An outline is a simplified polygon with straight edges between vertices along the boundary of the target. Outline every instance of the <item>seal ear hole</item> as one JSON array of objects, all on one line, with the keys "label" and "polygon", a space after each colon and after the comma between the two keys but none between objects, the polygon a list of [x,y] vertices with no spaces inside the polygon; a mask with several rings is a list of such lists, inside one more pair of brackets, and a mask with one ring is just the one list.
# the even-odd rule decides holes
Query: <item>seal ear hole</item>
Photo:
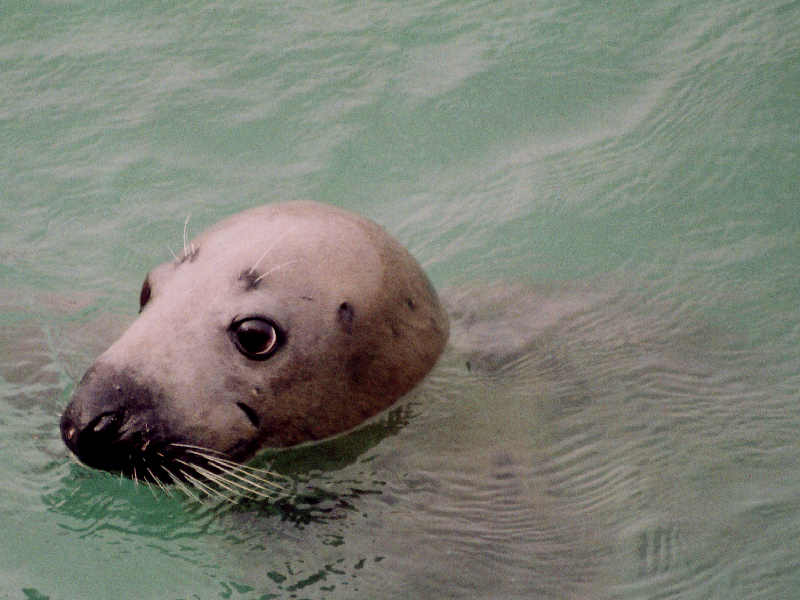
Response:
[{"label": "seal ear hole", "polygon": [[351,304],[347,302],[342,302],[337,310],[337,317],[340,324],[346,333],[350,334],[352,333],[354,317],[354,310]]},{"label": "seal ear hole", "polygon": [[270,321],[259,317],[254,317],[235,321],[228,330],[234,344],[241,353],[252,360],[264,360],[270,357],[280,346],[283,342],[284,336],[278,327]]},{"label": "seal ear hole", "polygon": [[150,299],[151,295],[151,286],[148,275],[145,279],[142,286],[140,293],[139,304],[140,302],[139,312],[141,312]]},{"label": "seal ear hole", "polygon": [[237,402],[236,404],[245,414],[255,428],[259,428],[260,424],[260,420],[258,416],[254,410],[248,405],[242,402]]}]

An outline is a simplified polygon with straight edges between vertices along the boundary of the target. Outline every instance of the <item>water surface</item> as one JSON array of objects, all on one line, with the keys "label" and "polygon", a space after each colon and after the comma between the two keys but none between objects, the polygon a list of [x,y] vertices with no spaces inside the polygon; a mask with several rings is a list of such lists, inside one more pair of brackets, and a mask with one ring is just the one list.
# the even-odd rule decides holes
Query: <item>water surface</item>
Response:
[{"label": "water surface", "polygon": [[[6,2],[0,10],[0,324],[0,519],[0,595],[12,598],[788,598],[798,596],[800,544],[800,410],[800,177],[800,3],[779,1],[549,2],[234,2]],[[425,385],[372,425],[336,440],[271,457],[299,491],[273,505],[200,506],[76,466],[59,439],[57,420],[76,381],[98,353],[134,318],[144,273],[180,249],[185,218],[194,234],[226,215],[257,204],[298,198],[327,202],[363,213],[384,225],[417,255],[453,310],[454,333],[450,348]]]}]

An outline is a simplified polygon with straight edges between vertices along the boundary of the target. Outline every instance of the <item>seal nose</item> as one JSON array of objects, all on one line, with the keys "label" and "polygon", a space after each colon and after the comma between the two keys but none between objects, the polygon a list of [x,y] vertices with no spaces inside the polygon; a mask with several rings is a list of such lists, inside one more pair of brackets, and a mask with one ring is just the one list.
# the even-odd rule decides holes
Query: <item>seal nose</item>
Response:
[{"label": "seal nose", "polygon": [[60,428],[63,441],[79,460],[88,466],[102,470],[127,472],[135,455],[148,443],[146,437],[154,435],[153,430],[139,431],[131,420],[133,415],[146,424],[152,415],[152,395],[149,388],[141,384],[129,375],[102,363],[96,363],[86,374],[77,387],[70,402],[60,419]]},{"label": "seal nose", "polygon": [[62,438],[69,449],[84,463],[92,467],[107,470],[116,470],[121,466],[119,453],[112,451],[122,437],[121,431],[124,420],[124,413],[121,409],[114,411],[106,411],[93,418],[82,427],[75,416],[76,403],[72,402],[61,418],[60,426]]}]

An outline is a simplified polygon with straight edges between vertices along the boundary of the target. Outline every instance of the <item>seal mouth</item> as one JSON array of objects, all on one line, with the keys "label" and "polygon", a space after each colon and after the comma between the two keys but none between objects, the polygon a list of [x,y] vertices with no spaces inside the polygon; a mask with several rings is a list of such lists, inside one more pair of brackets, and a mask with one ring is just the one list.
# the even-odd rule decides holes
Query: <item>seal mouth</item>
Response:
[{"label": "seal mouth", "polygon": [[159,440],[153,437],[154,432],[147,427],[142,430],[135,429],[133,420],[127,419],[123,411],[105,411],[92,418],[82,430],[73,420],[68,410],[61,419],[62,439],[83,465],[124,476],[136,482],[157,487],[170,497],[174,488],[193,500],[200,501],[210,498],[236,502],[242,499],[270,499],[286,491],[285,477],[270,471],[247,466],[233,460],[222,452],[178,441]]},{"label": "seal mouth", "polygon": [[[176,489],[191,499],[200,502],[209,499],[223,500],[234,503],[243,499],[270,500],[287,491],[288,481],[285,477],[269,470],[251,467],[231,460],[222,453],[208,448],[177,442],[160,443],[145,439],[138,433],[125,443],[112,445],[102,459],[85,459],[76,451],[76,455],[82,463],[90,467],[121,475],[138,483],[154,486],[164,491],[167,496],[173,496],[172,489]],[[98,426],[108,421],[110,417],[101,415],[96,420]],[[70,430],[65,430],[64,437],[67,446],[71,444]]]},{"label": "seal mouth", "polygon": [[254,428],[259,429],[260,427],[260,418],[254,409],[245,403],[240,401],[236,402],[236,406],[243,412],[252,424]]},{"label": "seal mouth", "polygon": [[61,421],[62,438],[67,446],[83,464],[93,468],[121,474],[136,481],[169,483],[171,479],[168,466],[180,458],[179,453],[169,450],[171,444],[156,441],[148,436],[149,432],[147,428],[143,431],[135,430],[123,410],[102,412],[94,417],[82,428],[72,420],[69,413],[65,413]]},{"label": "seal mouth", "polygon": [[62,438],[69,449],[78,457],[80,461],[88,466],[102,470],[126,473],[127,467],[140,456],[146,456],[152,440],[145,439],[144,433],[131,430],[130,425],[122,410],[105,411],[93,417],[85,426],[81,427],[68,410],[62,417],[60,425]]}]

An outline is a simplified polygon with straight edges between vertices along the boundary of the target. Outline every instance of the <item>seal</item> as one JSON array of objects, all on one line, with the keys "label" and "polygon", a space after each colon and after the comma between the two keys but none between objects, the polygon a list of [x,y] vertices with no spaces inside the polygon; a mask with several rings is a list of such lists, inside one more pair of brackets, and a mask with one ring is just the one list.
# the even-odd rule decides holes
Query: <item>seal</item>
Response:
[{"label": "seal", "polygon": [[449,332],[448,318],[422,268],[408,251],[375,222],[341,209],[313,202],[292,202],[252,208],[218,223],[185,247],[181,256],[150,271],[140,292],[140,314],[123,335],[96,360],[78,384],[59,424],[64,442],[83,464],[161,485],[209,478],[229,465],[245,463],[264,447],[285,447],[330,437],[349,430],[393,404],[429,373],[444,348]]}]

